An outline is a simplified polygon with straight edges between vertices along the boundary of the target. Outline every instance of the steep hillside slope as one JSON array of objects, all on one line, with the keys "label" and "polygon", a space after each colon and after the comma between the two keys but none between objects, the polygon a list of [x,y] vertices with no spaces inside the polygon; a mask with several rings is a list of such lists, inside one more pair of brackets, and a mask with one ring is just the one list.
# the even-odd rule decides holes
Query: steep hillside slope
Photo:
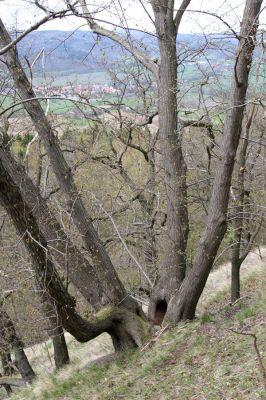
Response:
[{"label": "steep hillside slope", "polygon": [[[89,345],[78,345],[71,340],[70,348],[79,354],[80,360],[76,358],[72,365],[65,370],[48,377],[42,376],[31,388],[21,391],[11,399],[30,400],[56,400],[97,400],[125,399],[182,400],[245,400],[266,399],[260,358],[266,367],[266,266],[252,254],[249,259],[249,272],[246,266],[243,296],[236,304],[230,307],[228,287],[224,277],[227,272],[225,267],[220,271],[214,272],[207,288],[212,299],[206,294],[200,308],[201,313],[197,320],[168,330],[151,341],[145,349],[128,352],[106,363],[103,359],[87,364]],[[98,340],[98,354],[105,354],[109,348],[105,338]],[[254,337],[240,333],[255,333],[260,354],[259,358],[254,346]],[[214,294],[214,275],[221,290]],[[100,343],[105,343],[105,350]]]}]

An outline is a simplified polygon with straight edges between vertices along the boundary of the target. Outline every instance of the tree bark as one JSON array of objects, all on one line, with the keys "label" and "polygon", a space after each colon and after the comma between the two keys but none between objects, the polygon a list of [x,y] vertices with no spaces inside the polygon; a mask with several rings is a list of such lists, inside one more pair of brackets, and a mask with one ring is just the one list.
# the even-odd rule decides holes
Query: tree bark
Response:
[{"label": "tree bark", "polygon": [[[240,168],[237,174],[237,184],[238,186],[235,192],[236,197],[235,201],[234,210],[234,214],[232,226],[234,230],[234,243],[232,248],[231,263],[231,303],[234,303],[240,296],[240,268],[242,263],[241,258],[241,244],[243,229],[243,216],[245,196],[244,181],[244,171]],[[247,147],[248,142],[244,140],[240,150],[240,158],[239,156],[240,165],[245,166],[245,158]]]},{"label": "tree bark", "polygon": [[54,354],[54,358],[56,369],[59,369],[65,366],[70,362],[68,350],[62,326],[60,326],[62,325],[58,326],[54,333],[55,336],[54,336],[52,340],[53,342]]},{"label": "tree bark", "polygon": [[193,266],[183,282],[178,293],[171,299],[165,319],[175,324],[181,320],[194,318],[197,304],[205,285],[219,247],[226,231],[226,215],[228,207],[230,188],[236,153],[239,142],[246,99],[249,72],[251,67],[253,51],[255,46],[256,35],[258,26],[258,16],[261,8],[262,0],[247,0],[241,25],[240,38],[236,56],[232,86],[232,91],[230,103],[230,108],[227,112],[224,126],[223,139],[221,149],[221,160],[216,173],[214,184],[212,189],[205,229],[200,240],[198,248],[193,262]]},{"label": "tree bark", "polygon": [[233,304],[236,300],[240,298],[240,269],[241,265],[237,262],[233,262],[232,260],[231,265],[231,304]]},{"label": "tree bark", "polygon": [[[62,325],[61,318],[57,312],[57,308],[55,303],[49,297],[45,291],[44,293],[40,287],[40,297],[44,314],[47,317],[45,330],[47,331],[48,335],[51,339],[53,344],[54,352],[54,360],[56,369],[59,369],[70,363],[68,350],[67,345],[65,340],[64,331]],[[37,287],[39,287],[39,282],[37,282]]]},{"label": "tree bark", "polygon": [[[177,67],[176,40],[178,27],[174,17],[174,3],[167,0],[153,0],[152,5],[155,17],[155,25],[160,51],[160,59],[158,85],[159,135],[163,157],[163,163],[165,174],[165,185],[167,200],[167,211],[166,236],[164,239],[164,255],[161,267],[159,273],[159,280],[152,293],[149,311],[149,318],[154,320],[157,306],[162,300],[168,303],[173,294],[177,291],[185,276],[186,268],[186,250],[189,228],[189,224],[187,207],[186,164],[183,155],[180,134],[180,130],[178,125],[177,102]],[[182,7],[186,8],[190,2],[188,1]]]},{"label": "tree bark", "polygon": [[[140,307],[135,300],[128,296],[124,287],[118,276],[106,251],[98,235],[86,210],[79,192],[75,185],[71,169],[67,163],[59,146],[58,141],[48,120],[39,102],[36,98],[35,94],[18,58],[18,54],[15,47],[13,47],[5,53],[4,57],[6,65],[14,81],[15,86],[21,98],[24,102],[24,106],[32,121],[36,130],[42,139],[58,182],[62,191],[68,200],[68,204],[69,208],[72,212],[73,220],[83,240],[86,247],[90,252],[95,270],[99,280],[101,281],[104,292],[110,302],[114,304],[121,303],[126,307],[138,313],[142,312]],[[12,41],[1,20],[0,19],[0,45],[5,46]]]},{"label": "tree bark", "polygon": [[[177,70],[176,37],[183,15],[190,3],[190,0],[183,0],[174,17],[174,1],[164,0],[155,0],[151,1],[155,17],[155,25],[160,51],[159,67],[150,59],[140,51],[130,42],[115,32],[102,27],[97,23],[84,0],[79,0],[82,11],[82,16],[86,19],[91,30],[97,34],[105,36],[115,41],[126,49],[141,63],[154,74],[158,85],[159,128],[165,175],[167,202],[167,219],[163,261],[160,270],[160,277],[152,293],[149,309],[149,317],[152,321],[155,317],[157,306],[162,302],[167,304],[172,295],[178,290],[186,272],[186,251],[189,228],[189,223],[187,207],[186,164],[182,152],[182,148],[180,140],[180,130],[178,126],[177,109]],[[75,13],[81,16],[80,12]]]},{"label": "tree bark", "polygon": [[[240,269],[243,262],[248,254],[250,248],[253,241],[253,235],[249,236],[246,246],[243,246],[242,241],[243,240],[244,220],[246,217],[244,214],[246,198],[246,192],[247,194],[245,187],[245,176],[247,152],[249,133],[253,118],[254,115],[255,105],[251,105],[251,111],[247,113],[247,120],[244,133],[244,137],[240,146],[239,152],[236,165],[237,169],[236,173],[237,177],[236,182],[236,188],[234,188],[234,202],[233,200],[234,209],[232,217],[232,225],[234,232],[233,244],[231,258],[231,303],[233,303],[240,298]],[[247,221],[245,225],[249,225]]]},{"label": "tree bark", "polygon": [[[97,23],[84,0],[79,0],[82,12],[82,16],[86,19],[91,30],[97,34],[105,36],[117,42],[133,55],[138,61],[154,74],[158,85],[159,128],[165,175],[167,202],[167,221],[164,258],[160,270],[160,278],[152,293],[149,309],[149,318],[154,319],[157,305],[162,301],[167,302],[178,289],[185,275],[186,265],[186,250],[189,226],[187,207],[186,166],[182,151],[180,139],[177,115],[177,70],[176,37],[181,20],[185,11],[190,3],[190,0],[183,0],[174,18],[174,2],[167,0],[155,0],[151,1],[155,17],[155,25],[160,51],[160,59],[159,66],[140,51],[129,41],[115,32],[102,27]],[[81,16],[79,11],[73,12]]]},{"label": "tree bark", "polygon": [[19,345],[14,345],[13,350],[14,350],[15,358],[15,364],[19,371],[24,381],[29,382],[27,383],[32,383],[36,376],[31,366],[24,350],[21,344],[17,344]]}]

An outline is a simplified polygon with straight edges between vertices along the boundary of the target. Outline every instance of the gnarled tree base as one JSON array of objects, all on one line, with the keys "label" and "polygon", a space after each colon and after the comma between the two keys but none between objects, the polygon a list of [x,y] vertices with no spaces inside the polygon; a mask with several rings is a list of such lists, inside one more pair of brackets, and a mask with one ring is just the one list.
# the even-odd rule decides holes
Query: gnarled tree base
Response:
[{"label": "gnarled tree base", "polygon": [[110,320],[110,327],[105,330],[109,333],[112,339],[115,351],[123,351],[129,348],[136,347],[140,347],[144,344],[147,339],[149,335],[149,324],[143,318],[123,307],[119,307],[110,305],[102,309],[96,316],[96,322]]}]

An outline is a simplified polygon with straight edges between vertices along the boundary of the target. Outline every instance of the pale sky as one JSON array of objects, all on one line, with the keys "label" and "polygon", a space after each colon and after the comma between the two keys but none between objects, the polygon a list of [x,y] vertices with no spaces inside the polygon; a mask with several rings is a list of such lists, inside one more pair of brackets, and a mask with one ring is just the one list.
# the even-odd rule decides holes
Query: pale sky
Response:
[{"label": "pale sky", "polygon": [[[205,33],[223,31],[228,29],[217,18],[208,16],[203,13],[195,12],[196,10],[217,13],[229,24],[237,30],[239,29],[239,25],[245,2],[244,0],[192,0],[187,12],[180,27],[180,32],[187,33],[204,31]],[[99,6],[107,9],[98,14],[98,18],[107,21],[113,22],[119,25],[125,25],[125,20],[127,21],[128,27],[151,31],[153,30],[152,23],[149,14],[152,18],[151,8],[148,0],[87,0],[88,7],[94,8]],[[46,15],[34,6],[32,0],[0,0],[1,8],[1,18],[8,27],[16,26],[20,29],[24,29],[30,26],[34,22]],[[48,23],[40,29],[48,29],[71,30],[79,28],[86,29],[84,20],[74,17],[65,19],[52,21]],[[64,8],[64,0],[39,0],[41,4],[48,5],[52,10]],[[176,9],[180,5],[181,0],[175,2]],[[261,18],[261,22],[265,21],[264,14]],[[141,4],[145,4],[146,12]]]}]

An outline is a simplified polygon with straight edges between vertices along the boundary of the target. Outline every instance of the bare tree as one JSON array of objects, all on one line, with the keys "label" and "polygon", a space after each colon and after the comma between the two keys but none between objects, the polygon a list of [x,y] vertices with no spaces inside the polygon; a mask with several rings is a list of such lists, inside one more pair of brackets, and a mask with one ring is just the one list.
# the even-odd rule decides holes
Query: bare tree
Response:
[{"label": "bare tree", "polygon": [[230,101],[230,107],[226,114],[223,132],[223,139],[221,149],[221,160],[217,169],[214,183],[212,189],[205,229],[200,239],[197,251],[193,262],[193,266],[182,284],[178,293],[172,297],[171,302],[167,311],[166,318],[176,323],[182,319],[190,319],[194,318],[197,303],[204,287],[219,247],[226,231],[226,216],[229,199],[231,182],[235,160],[236,153],[239,143],[245,106],[248,81],[258,24],[258,18],[262,1],[255,1],[247,0],[242,20],[232,82],[232,89]]},{"label": "bare tree", "polygon": [[[94,18],[87,5],[85,0],[80,0],[82,16],[77,10],[76,14],[85,18],[93,32],[109,37],[124,47],[140,62],[153,73],[157,81],[158,90],[159,130],[165,175],[167,202],[167,216],[165,253],[160,271],[160,278],[152,293],[149,310],[149,319],[154,319],[157,307],[165,312],[171,299],[171,306],[167,313],[167,318],[175,322],[183,318],[193,318],[198,299],[203,289],[215,256],[226,230],[226,212],[228,207],[230,183],[234,165],[234,156],[237,149],[245,104],[249,73],[257,28],[257,19],[262,1],[251,2],[247,0],[242,22],[240,36],[233,31],[239,43],[235,61],[232,94],[224,128],[224,138],[222,146],[222,160],[218,169],[212,191],[205,231],[201,237],[199,246],[192,268],[180,290],[180,297],[177,293],[186,273],[186,251],[189,228],[187,201],[186,164],[183,155],[180,137],[181,127],[177,115],[177,71],[178,65],[176,49],[176,42],[178,30],[184,13],[190,4],[188,0],[182,1],[179,9],[175,12],[174,1],[160,0],[151,2],[152,7],[155,18],[154,22],[160,53],[159,65],[149,58],[125,38],[116,33],[100,26]],[[185,286],[190,286],[190,294],[184,292]],[[184,313],[184,307],[189,309]]]},{"label": "bare tree", "polygon": [[[121,321],[130,317],[133,322],[135,316],[130,312],[126,312],[122,307],[121,312],[115,310],[114,321],[119,314],[118,330],[120,333],[114,333],[115,331],[108,313],[107,316],[108,324],[99,324],[98,328],[89,333],[88,337],[84,330],[84,336],[81,335],[82,329],[77,320],[70,323],[70,317],[66,317],[58,305],[62,303],[58,296],[61,290],[65,291],[68,303],[67,307],[73,307],[73,299],[68,294],[62,283],[60,283],[59,287],[51,294],[49,290],[53,280],[56,276],[55,268],[50,259],[46,259],[50,251],[41,232],[51,239],[51,234],[58,238],[58,233],[62,232],[62,228],[45,203],[45,202],[38,193],[38,190],[26,175],[22,167],[18,165],[9,152],[6,152],[2,147],[0,156],[1,162],[2,183],[0,186],[1,197],[3,206],[7,209],[15,225],[21,234],[24,241],[33,259],[33,266],[40,263],[41,272],[35,275],[40,296],[45,299],[43,303],[46,314],[50,321],[48,330],[54,342],[56,363],[57,367],[61,367],[63,363],[68,363],[68,358],[65,351],[61,350],[65,348],[64,338],[61,329],[61,322],[65,329],[71,332],[78,340],[85,341],[107,330],[113,338],[116,349],[124,348],[128,345],[140,345],[141,339],[134,341],[129,338],[129,329],[134,330],[134,324],[131,326],[126,322],[124,327],[125,331],[122,335],[123,330],[120,326]],[[97,289],[97,280],[88,280],[87,276],[90,272],[85,270],[82,276],[84,280],[81,279],[79,289],[96,309],[99,309],[99,297],[102,293],[101,288]],[[63,241],[60,246],[56,245],[51,252],[56,260],[62,268],[63,261],[62,256],[58,258],[56,249],[62,254],[59,249],[65,250]],[[80,254],[77,248],[74,253],[71,253],[71,248],[75,249],[75,246],[69,242],[70,254],[75,255],[83,264],[89,264]],[[29,227],[32,229],[30,236],[32,243],[31,247],[29,243],[27,231]],[[6,186],[8,178],[10,193],[10,198],[6,191]],[[70,273],[70,278],[79,271],[78,267]],[[25,213],[25,209],[34,210],[35,217],[30,210],[29,214]],[[46,272],[47,262],[50,267],[50,275]],[[93,294],[96,291],[99,296],[89,295],[91,289]],[[38,258],[37,251],[41,252],[42,257]],[[43,276],[47,278],[43,283]],[[137,325],[141,323],[137,318]],[[41,234],[42,241],[38,238]],[[137,338],[138,333],[133,333]],[[88,327],[94,326],[89,323]],[[59,275],[56,279],[60,280]],[[53,295],[57,292],[57,296]]]},{"label": "bare tree", "polygon": [[[38,100],[37,100],[32,87],[25,73],[19,60],[17,52],[13,49],[9,49],[5,55],[6,64],[13,78],[19,94],[24,103],[25,107],[33,122],[36,130],[42,139],[46,150],[49,157],[55,174],[62,191],[68,199],[69,207],[72,211],[73,220],[82,238],[92,257],[95,271],[102,283],[106,295],[112,303],[118,302],[139,313],[139,306],[132,298],[128,296],[125,290],[99,237],[86,210],[79,192],[74,181],[71,169],[68,165],[59,146],[58,141],[48,120]],[[12,41],[2,22],[0,29],[1,35],[0,43],[5,46]]]},{"label": "bare tree", "polygon": [[39,288],[49,301],[55,304],[57,312],[62,322],[62,326],[80,342],[85,342],[99,335],[103,332],[108,332],[111,336],[116,350],[123,350],[128,347],[141,346],[147,332],[144,321],[135,313],[119,305],[113,305],[106,311],[105,315],[94,322],[90,322],[80,316],[75,309],[75,300],[68,292],[63,284],[59,275],[49,255],[46,241],[39,229],[36,219],[33,215],[31,210],[23,200],[19,187],[12,179],[9,173],[0,162],[0,201],[7,211],[18,232],[21,236],[31,258]]},{"label": "bare tree", "polygon": [[[175,12],[174,1],[162,0],[155,0],[151,2],[155,19],[155,25],[160,54],[160,61],[153,61],[124,37],[115,32],[102,27],[97,23],[84,0],[80,0],[82,13],[72,5],[71,9],[74,14],[86,19],[91,30],[99,35],[107,36],[124,47],[156,77],[158,91],[159,133],[165,176],[167,204],[167,215],[164,252],[159,279],[152,292],[149,313],[150,318],[154,319],[158,309],[169,322],[176,323],[182,319],[190,319],[194,317],[198,300],[204,287],[219,247],[226,231],[226,215],[228,207],[230,188],[236,153],[239,141],[246,99],[248,80],[258,25],[258,17],[263,0],[247,0],[239,35],[235,34],[239,42],[234,65],[232,84],[232,92],[224,126],[220,160],[211,192],[205,228],[201,236],[191,270],[186,274],[186,255],[189,226],[187,200],[186,165],[182,148],[181,133],[184,126],[177,115],[177,76],[178,60],[176,50],[177,33],[184,13],[191,2],[183,0],[179,9]],[[71,170],[65,160],[53,132],[52,128],[43,111],[24,72],[15,50],[8,45],[12,41],[1,22],[1,45],[8,49],[4,56],[6,64],[14,80],[16,88],[26,109],[43,141],[57,179],[62,191],[68,199],[70,207],[73,211],[73,220],[84,242],[92,257],[93,268],[98,279],[102,282],[103,290],[111,303],[123,305],[137,314],[141,314],[139,307],[127,294],[98,235],[86,210],[74,181]],[[71,331],[73,327],[69,327],[70,319],[67,322],[62,314],[63,325]],[[45,241],[42,235],[41,242],[46,249]],[[127,338],[125,344],[133,342]],[[37,248],[29,251],[37,253]],[[86,338],[93,336],[90,334],[85,334]],[[105,329],[110,330],[109,325]]]},{"label": "bare tree", "polygon": [[185,275],[186,267],[186,247],[189,228],[187,208],[186,165],[183,155],[180,139],[180,126],[178,125],[177,110],[177,67],[176,40],[179,26],[183,15],[190,2],[187,0],[183,1],[178,11],[174,13],[174,1],[151,1],[155,19],[155,26],[160,52],[160,60],[159,64],[148,57],[130,42],[118,34],[100,26],[93,17],[87,5],[85,0],[80,0],[83,15],[92,31],[100,35],[107,36],[124,47],[155,76],[158,85],[159,131],[161,145],[164,161],[167,203],[167,211],[166,234],[164,258],[160,270],[160,277],[152,293],[149,311],[149,318],[154,319],[157,305],[161,302],[168,303],[172,295],[179,287]]},{"label": "bare tree", "polygon": [[[252,187],[252,179],[250,179],[256,161],[261,150],[261,141],[264,131],[264,127],[259,128],[255,126],[255,120],[258,115],[260,107],[253,104],[246,110],[246,117],[243,126],[241,140],[236,161],[236,175],[231,189],[232,205],[232,210],[230,213],[231,224],[233,231],[233,239],[231,261],[231,302],[233,303],[240,298],[240,268],[250,251],[254,245],[263,223],[263,214],[256,206],[255,201],[256,196]],[[260,137],[254,154],[250,149],[251,132],[255,129],[261,130]]]}]

